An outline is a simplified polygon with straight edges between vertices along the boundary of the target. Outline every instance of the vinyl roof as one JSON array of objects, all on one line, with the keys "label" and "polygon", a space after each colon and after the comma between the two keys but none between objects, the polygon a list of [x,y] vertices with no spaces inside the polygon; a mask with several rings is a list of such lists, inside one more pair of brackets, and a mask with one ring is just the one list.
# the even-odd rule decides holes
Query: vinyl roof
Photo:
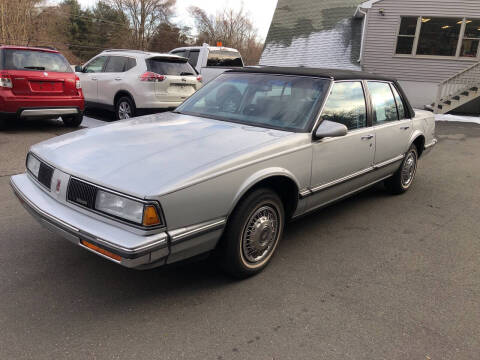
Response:
[{"label": "vinyl roof", "polygon": [[396,80],[393,78],[374,74],[366,72],[358,71],[316,68],[296,67],[285,67],[256,66],[252,67],[247,67],[229,70],[227,72],[263,73],[270,74],[298,75],[299,76],[310,76],[328,78],[335,80],[356,80],[360,79],[371,80],[394,81]]}]

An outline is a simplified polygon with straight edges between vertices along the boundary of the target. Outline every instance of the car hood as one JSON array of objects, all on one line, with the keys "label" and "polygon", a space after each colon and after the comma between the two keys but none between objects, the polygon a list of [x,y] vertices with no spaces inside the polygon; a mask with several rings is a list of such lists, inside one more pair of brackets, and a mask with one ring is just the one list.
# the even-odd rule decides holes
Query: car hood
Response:
[{"label": "car hood", "polygon": [[173,191],[194,181],[220,171],[224,171],[241,163],[273,151],[281,151],[283,146],[287,149],[286,139],[299,134],[250,126],[174,113],[163,113],[140,117],[90,129],[81,130],[54,138],[33,146],[31,151],[53,166],[67,173],[85,180],[136,196],[143,197],[159,195]]}]

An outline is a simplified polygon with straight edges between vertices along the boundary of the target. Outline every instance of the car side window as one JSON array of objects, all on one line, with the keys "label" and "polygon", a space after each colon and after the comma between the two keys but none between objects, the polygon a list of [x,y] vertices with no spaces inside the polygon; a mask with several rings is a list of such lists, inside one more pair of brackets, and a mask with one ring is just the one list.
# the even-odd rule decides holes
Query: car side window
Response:
[{"label": "car side window", "polygon": [[101,56],[96,58],[89,63],[87,65],[83,70],[84,73],[95,73],[102,72],[105,63],[107,59],[107,57],[105,56]]},{"label": "car side window", "polygon": [[126,71],[125,69],[128,61],[128,57],[116,56],[110,56],[105,68],[104,72],[111,73],[120,73]]},{"label": "car side window", "polygon": [[123,71],[128,71],[137,65],[136,60],[133,58],[127,58],[127,62],[125,66],[125,70]]},{"label": "car side window", "polygon": [[191,66],[195,67],[197,65],[199,54],[199,50],[191,50],[188,57],[188,62],[189,62]]},{"label": "car side window", "polygon": [[374,118],[374,122],[376,125],[392,121],[398,121],[398,116],[396,103],[389,83],[384,82],[380,82],[368,81],[368,87],[371,97],[373,105]]},{"label": "car side window", "polygon": [[185,57],[186,55],[186,51],[184,50],[180,50],[178,51],[174,51],[171,53],[178,56]]},{"label": "car side window", "polygon": [[322,119],[344,124],[349,130],[359,129],[367,126],[367,114],[365,98],[362,84],[359,80],[354,82],[342,82],[334,83],[329,97],[324,107],[322,115]]},{"label": "car side window", "polygon": [[402,120],[406,118],[406,114],[404,105],[401,97],[394,85],[391,85],[392,88],[396,102],[398,111],[399,119]]}]

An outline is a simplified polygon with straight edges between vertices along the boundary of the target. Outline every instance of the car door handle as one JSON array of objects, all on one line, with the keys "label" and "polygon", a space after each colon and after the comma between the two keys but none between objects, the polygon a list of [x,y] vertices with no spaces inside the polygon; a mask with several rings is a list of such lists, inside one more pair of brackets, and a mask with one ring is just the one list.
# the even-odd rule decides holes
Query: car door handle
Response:
[{"label": "car door handle", "polygon": [[369,140],[373,138],[375,136],[371,134],[368,135],[363,136],[362,135],[361,140]]},{"label": "car door handle", "polygon": [[407,130],[411,127],[409,126],[403,126],[405,127],[400,127],[401,130]]},{"label": "car door handle", "polygon": [[123,79],[121,78],[115,78],[116,81],[121,81]]},{"label": "car door handle", "polygon": [[98,78],[92,77],[91,80],[96,81],[97,79]]}]

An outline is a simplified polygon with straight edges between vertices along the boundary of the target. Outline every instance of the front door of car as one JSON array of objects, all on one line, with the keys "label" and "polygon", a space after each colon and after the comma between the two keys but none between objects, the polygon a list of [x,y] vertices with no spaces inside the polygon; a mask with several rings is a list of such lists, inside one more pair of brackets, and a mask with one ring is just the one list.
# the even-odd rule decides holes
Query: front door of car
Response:
[{"label": "front door of car", "polygon": [[406,118],[406,114],[405,107],[400,95],[393,85],[387,82],[373,81],[367,81],[368,89],[372,102],[373,123],[376,139],[375,166],[387,165],[391,163],[399,162],[408,149],[409,141],[413,131],[412,119]]},{"label": "front door of car", "polygon": [[96,103],[98,103],[98,78],[100,73],[102,73],[106,61],[108,56],[100,56],[93,59],[83,67],[83,72],[78,74],[81,81],[82,88],[84,95],[85,101]]},{"label": "front door of car", "polygon": [[349,129],[346,136],[327,138],[313,141],[313,156],[311,182],[310,188],[312,195],[307,206],[313,208],[329,202],[350,191],[354,190],[368,182],[367,176],[372,170],[375,152],[375,135],[372,128],[368,126],[367,117],[367,108],[362,81],[345,81],[334,83],[321,115],[321,120],[328,120],[343,124]]}]

